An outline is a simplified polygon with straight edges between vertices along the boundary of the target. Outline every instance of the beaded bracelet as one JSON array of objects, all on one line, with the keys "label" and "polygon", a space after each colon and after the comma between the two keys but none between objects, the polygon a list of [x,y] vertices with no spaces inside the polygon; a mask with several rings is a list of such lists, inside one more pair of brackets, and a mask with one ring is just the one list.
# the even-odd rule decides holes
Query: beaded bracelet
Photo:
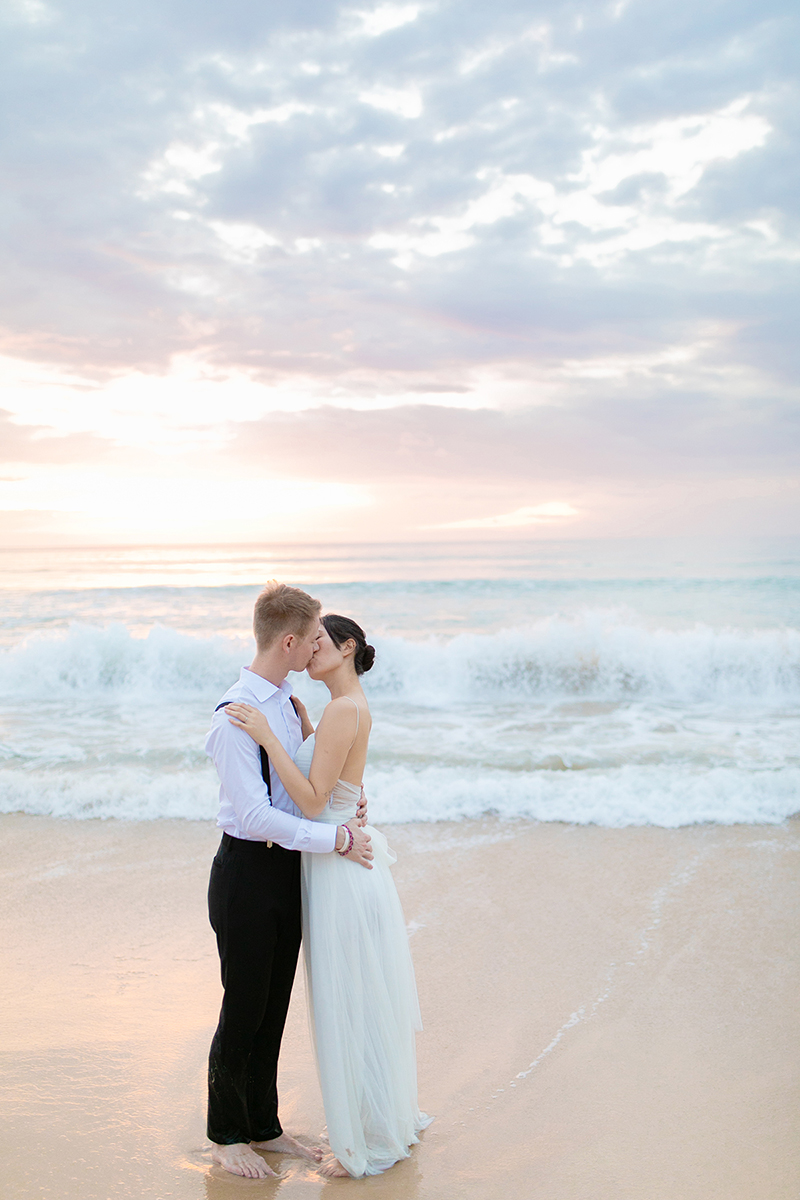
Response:
[{"label": "beaded bracelet", "polygon": [[346,825],[342,826],[349,838],[349,841],[346,849],[339,850],[335,851],[342,857],[346,857],[352,851],[354,843],[354,836],[352,830]]}]

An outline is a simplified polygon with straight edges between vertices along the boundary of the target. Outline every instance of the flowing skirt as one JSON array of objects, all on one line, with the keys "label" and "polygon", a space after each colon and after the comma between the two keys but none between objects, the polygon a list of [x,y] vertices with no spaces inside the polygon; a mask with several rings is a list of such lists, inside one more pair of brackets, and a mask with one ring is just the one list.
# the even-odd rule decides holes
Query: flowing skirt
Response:
[{"label": "flowing skirt", "polygon": [[417,1108],[415,1033],[421,1029],[419,1006],[404,917],[390,869],[395,859],[382,833],[369,826],[375,862],[371,872],[335,854],[303,854],[303,943],[310,1022],[331,1148],[336,1157],[353,1177],[380,1173],[409,1154],[409,1147],[431,1120]]}]

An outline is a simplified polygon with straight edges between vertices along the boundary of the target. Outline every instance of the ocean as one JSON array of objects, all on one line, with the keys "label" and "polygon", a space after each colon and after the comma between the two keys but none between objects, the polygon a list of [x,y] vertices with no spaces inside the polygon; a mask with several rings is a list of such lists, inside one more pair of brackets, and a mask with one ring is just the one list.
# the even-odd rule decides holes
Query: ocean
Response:
[{"label": "ocean", "polygon": [[[356,617],[377,649],[376,666],[364,679],[375,725],[365,781],[373,823],[457,820],[484,815],[611,826],[781,822],[800,808],[800,539],[626,539],[602,541],[512,541],[380,546],[169,547],[0,551],[0,810],[81,819],[214,818],[218,785],[202,743],[216,701],[252,657],[251,609],[261,584],[274,577],[304,586],[329,609]],[[291,679],[314,719],[325,704],[326,690],[303,675]]]}]

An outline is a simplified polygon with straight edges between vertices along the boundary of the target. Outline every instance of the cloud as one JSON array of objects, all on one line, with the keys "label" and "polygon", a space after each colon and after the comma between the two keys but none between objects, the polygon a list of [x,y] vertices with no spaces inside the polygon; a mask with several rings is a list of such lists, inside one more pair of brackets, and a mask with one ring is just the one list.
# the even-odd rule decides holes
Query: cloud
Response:
[{"label": "cloud", "polygon": [[[479,480],[486,490],[470,521],[576,499],[564,482],[633,480],[781,476],[796,467],[798,341],[792,315],[800,257],[797,140],[800,106],[792,52],[800,32],[797,5],[771,0],[759,6],[693,4],[686,0],[588,6],[572,0],[388,3],[238,0],[227,7],[141,0],[133,11],[76,0],[18,0],[3,11],[2,68],[15,113],[0,135],[7,176],[0,348],[40,372],[5,400],[7,453],[22,462],[123,461],[145,478],[155,453],[226,471],[268,463],[271,474],[345,482],[350,462],[369,481]],[[520,494],[493,493],[505,478]]]},{"label": "cloud", "polygon": [[[749,354],[767,367],[758,334],[766,309],[780,313],[796,240],[788,214],[795,209],[794,169],[780,148],[793,131],[797,99],[784,48],[794,38],[794,10],[775,1],[756,10],[718,7],[711,17],[688,3],[589,7],[548,1],[531,8],[504,0],[488,9],[460,0],[442,4],[347,6],[307,2],[281,7],[240,0],[225,19],[181,1],[138,5],[134,26],[77,0],[52,0],[45,21],[23,6],[6,30],[4,75],[14,92],[16,120],[3,145],[14,184],[4,320],[15,333],[30,333],[82,370],[163,370],[172,355],[199,349],[191,321],[215,322],[202,350],[216,363],[292,373],[303,367],[334,386],[353,369],[448,371],[453,361],[502,366],[511,357],[536,364],[543,342],[573,357],[610,340],[626,345],[631,314],[647,313],[652,338],[670,338],[678,291],[685,321],[725,309],[751,328]],[[270,357],[287,351],[293,360],[275,365]]]},{"label": "cloud", "polygon": [[[69,464],[79,461],[95,461],[108,458],[112,450],[111,445],[103,439],[88,433],[64,434],[54,429],[35,425],[22,425],[13,420],[12,414],[0,409],[0,462],[8,464]],[[15,481],[20,475],[5,476],[3,482]]]},{"label": "cloud", "polygon": [[722,398],[711,401],[696,395],[676,395],[666,404],[659,396],[637,402],[615,399],[569,406],[540,405],[507,412],[431,405],[398,407],[375,411],[322,408],[294,414],[280,413],[235,427],[218,454],[242,465],[260,462],[265,469],[293,475],[303,470],[316,477],[384,482],[393,479],[423,479],[539,483],[723,477],[727,474],[790,475],[800,469],[800,412],[790,401],[767,404],[732,403]]},{"label": "cloud", "polygon": [[370,10],[357,11],[353,15],[361,22],[358,32],[370,37],[378,37],[390,31],[416,20],[420,12],[420,5],[402,5],[385,3],[378,5]]}]

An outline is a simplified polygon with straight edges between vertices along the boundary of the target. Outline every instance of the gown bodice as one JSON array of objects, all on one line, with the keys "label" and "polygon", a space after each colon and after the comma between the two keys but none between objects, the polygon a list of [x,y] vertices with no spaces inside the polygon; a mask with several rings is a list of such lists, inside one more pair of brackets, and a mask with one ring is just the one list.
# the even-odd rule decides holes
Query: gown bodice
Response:
[{"label": "gown bodice", "polygon": [[[361,787],[339,779],[336,783],[330,798],[324,810],[314,819],[324,823],[343,824],[355,816],[361,791]],[[299,747],[294,758],[295,763],[308,779],[315,746],[315,736],[313,732]]]}]

